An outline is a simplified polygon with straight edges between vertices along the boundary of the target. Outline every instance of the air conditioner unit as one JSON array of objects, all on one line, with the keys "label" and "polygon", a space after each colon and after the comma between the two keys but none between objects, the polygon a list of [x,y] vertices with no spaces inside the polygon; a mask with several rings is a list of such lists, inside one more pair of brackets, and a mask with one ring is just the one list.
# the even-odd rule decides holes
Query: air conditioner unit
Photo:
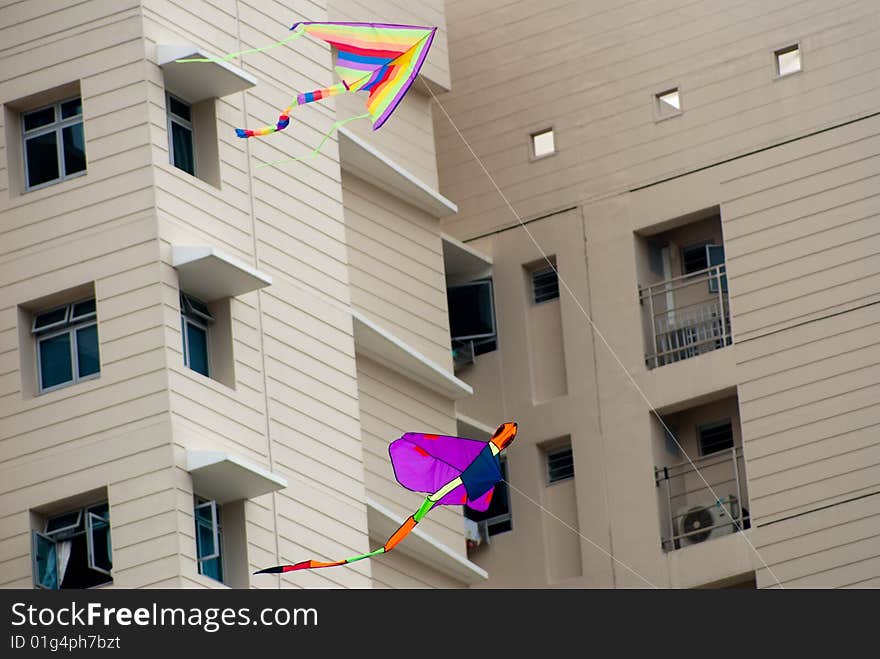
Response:
[{"label": "air conditioner unit", "polygon": [[682,547],[700,543],[710,539],[733,533],[737,529],[736,523],[729,515],[736,517],[739,513],[738,501],[734,495],[722,500],[720,507],[718,504],[707,506],[688,506],[679,509],[676,516],[676,534],[678,538],[678,546]]}]

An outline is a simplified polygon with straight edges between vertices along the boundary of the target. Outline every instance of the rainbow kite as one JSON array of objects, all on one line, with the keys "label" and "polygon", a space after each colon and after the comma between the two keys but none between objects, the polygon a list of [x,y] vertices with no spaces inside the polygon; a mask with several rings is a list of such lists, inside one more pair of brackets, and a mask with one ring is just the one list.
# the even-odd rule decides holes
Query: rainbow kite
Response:
[{"label": "rainbow kite", "polygon": [[429,494],[418,510],[395,531],[382,547],[364,554],[331,562],[309,560],[291,565],[281,565],[261,570],[254,574],[283,573],[298,570],[333,567],[351,563],[389,552],[407,536],[435,505],[465,505],[477,511],[489,509],[495,485],[503,480],[499,455],[516,438],[517,423],[507,422],[500,425],[488,442],[464,438],[418,433],[407,433],[390,444],[389,453],[397,481],[408,489]]},{"label": "rainbow kite", "polygon": [[[298,22],[290,28],[296,35],[309,34],[330,44],[337,52],[335,69],[343,81],[336,85],[297,95],[288,107],[283,110],[276,124],[253,130],[236,128],[236,134],[243,138],[262,136],[285,129],[289,125],[292,108],[343,93],[365,91],[369,93],[366,101],[367,113],[358,118],[371,116],[375,131],[386,122],[417,77],[433,40],[437,28],[390,24],[331,22]],[[278,44],[289,42],[289,38]]]}]

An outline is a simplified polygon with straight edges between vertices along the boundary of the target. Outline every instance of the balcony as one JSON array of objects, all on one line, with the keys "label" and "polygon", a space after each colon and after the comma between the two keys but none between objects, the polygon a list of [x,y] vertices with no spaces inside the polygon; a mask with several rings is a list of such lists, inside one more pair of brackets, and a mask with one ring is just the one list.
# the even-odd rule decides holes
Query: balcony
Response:
[{"label": "balcony", "polygon": [[643,322],[647,349],[645,357],[647,367],[651,369],[687,359],[731,345],[732,335],[726,273],[726,266],[723,262],[703,269],[639,288],[639,298],[643,311]]},{"label": "balcony", "polygon": [[[671,551],[750,528],[750,518],[742,451],[741,447],[732,447],[725,450],[692,460],[693,465],[688,461],[655,469],[655,481],[658,488],[662,519],[661,545],[664,551]],[[718,496],[717,501],[704,482],[703,477]]]}]

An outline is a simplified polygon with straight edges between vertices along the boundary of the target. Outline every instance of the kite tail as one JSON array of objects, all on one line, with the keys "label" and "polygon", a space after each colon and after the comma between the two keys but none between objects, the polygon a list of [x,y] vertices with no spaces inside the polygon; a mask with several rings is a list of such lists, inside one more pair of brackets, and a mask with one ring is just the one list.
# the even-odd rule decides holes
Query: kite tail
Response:
[{"label": "kite tail", "polygon": [[399,528],[393,533],[382,547],[367,553],[337,561],[328,562],[309,560],[291,565],[283,565],[267,568],[253,574],[273,574],[290,572],[300,570],[333,567],[351,563],[392,551],[415,527],[428,512],[436,505],[440,498],[435,495],[427,496],[417,512],[407,518]]},{"label": "kite tail", "polygon": [[246,138],[263,136],[283,130],[290,124],[290,115],[294,107],[317,101],[346,92],[349,88],[345,81],[330,87],[300,94],[294,99],[288,107],[283,110],[278,120],[274,126],[265,126],[258,129],[250,129],[236,128],[235,131],[237,136],[241,138]]},{"label": "kite tail", "polygon": [[317,146],[307,154],[297,157],[279,160],[258,165],[255,169],[260,169],[266,167],[274,166],[285,163],[304,160],[311,158],[318,154],[325,143],[332,135],[339,128],[352,121],[370,117],[369,113],[363,114],[341,120],[335,122],[325,134]]}]

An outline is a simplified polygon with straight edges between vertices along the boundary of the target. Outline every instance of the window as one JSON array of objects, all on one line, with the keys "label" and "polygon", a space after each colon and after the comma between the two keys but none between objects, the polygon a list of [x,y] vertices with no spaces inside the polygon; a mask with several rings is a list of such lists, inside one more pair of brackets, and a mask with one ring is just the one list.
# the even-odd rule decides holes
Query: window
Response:
[{"label": "window", "polygon": [[699,243],[682,248],[682,274],[685,275],[704,270],[709,267],[708,262],[707,243]]},{"label": "window", "polygon": [[450,333],[454,344],[461,342],[472,342],[474,355],[482,354],[497,349],[497,343],[492,279],[485,279],[447,288],[447,298],[450,322]]},{"label": "window", "polygon": [[193,297],[181,292],[180,297],[181,319],[181,326],[184,364],[189,368],[204,375],[209,377],[208,326],[214,319],[205,303]]},{"label": "window", "polygon": [[35,587],[45,589],[79,589],[92,587],[112,581],[112,553],[108,502],[104,502],[83,508],[79,508],[47,518],[42,532],[33,531],[33,570]]},{"label": "window", "polygon": [[705,456],[718,452],[731,449],[734,445],[732,425],[730,420],[728,419],[722,421],[701,426],[697,430],[701,455]]},{"label": "window", "polygon": [[194,139],[191,106],[168,93],[167,98],[169,147],[170,161],[174,166],[195,176],[195,158]]},{"label": "window", "polygon": [[555,143],[554,130],[551,128],[534,133],[530,137],[532,154],[532,158],[536,159],[551,155],[555,152]]},{"label": "window", "polygon": [[503,456],[500,460],[501,469],[504,480],[495,485],[495,489],[488,509],[482,512],[473,510],[465,505],[465,516],[472,521],[486,525],[489,536],[512,530],[512,520],[507,482],[508,475],[507,470],[507,459]]},{"label": "window", "polygon": [[99,376],[100,370],[95,298],[90,298],[35,314],[31,329],[36,338],[37,364],[39,391],[42,393]]},{"label": "window", "polygon": [[676,87],[659,93],[655,94],[655,117],[657,120],[681,114],[682,107],[680,89]]},{"label": "window", "polygon": [[[682,271],[684,275],[702,271],[720,265],[719,271],[722,291],[727,292],[727,279],[724,266],[725,262],[724,247],[721,245],[701,243],[685,247],[682,251]],[[718,293],[718,278],[715,271],[709,273],[709,293]]]},{"label": "window", "polygon": [[24,163],[26,190],[32,190],[85,173],[86,165],[81,98],[76,97],[34,110],[22,113],[22,122]]},{"label": "window", "polygon": [[559,298],[559,292],[558,275],[555,267],[547,267],[541,269],[532,271],[531,275],[533,302],[537,304]]},{"label": "window", "polygon": [[776,67],[776,74],[780,77],[795,73],[801,70],[801,56],[799,44],[794,44],[775,51],[774,56]]},{"label": "window", "polygon": [[222,552],[222,530],[220,516],[220,508],[215,501],[195,497],[194,513],[195,523],[198,570],[200,574],[210,577],[223,583]]},{"label": "window", "polygon": [[573,452],[570,445],[546,451],[546,459],[548,478],[550,484],[575,477],[574,475]]}]

